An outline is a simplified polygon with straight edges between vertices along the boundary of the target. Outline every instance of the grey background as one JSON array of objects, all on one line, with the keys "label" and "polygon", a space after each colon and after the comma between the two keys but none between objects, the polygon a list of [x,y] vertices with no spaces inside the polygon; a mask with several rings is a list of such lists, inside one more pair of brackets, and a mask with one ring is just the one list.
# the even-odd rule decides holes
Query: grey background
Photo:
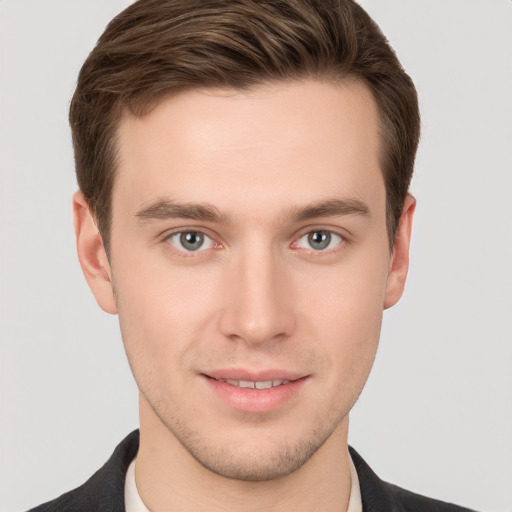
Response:
[{"label": "grey background", "polygon": [[[361,2],[379,23],[418,86],[423,114],[423,134],[412,189],[418,200],[409,283],[403,301],[385,314],[381,345],[372,376],[351,417],[351,441],[382,478],[424,494],[492,512],[512,511],[512,149],[512,3],[507,0],[366,0]],[[75,183],[66,111],[79,67],[109,19],[130,2],[122,0],[3,0],[0,4],[1,71],[0,78],[1,246],[0,309],[0,511],[20,511],[82,483],[104,462],[120,439],[137,425],[137,391],[125,359],[116,319],[100,311],[88,289],[75,258],[70,202]]]}]

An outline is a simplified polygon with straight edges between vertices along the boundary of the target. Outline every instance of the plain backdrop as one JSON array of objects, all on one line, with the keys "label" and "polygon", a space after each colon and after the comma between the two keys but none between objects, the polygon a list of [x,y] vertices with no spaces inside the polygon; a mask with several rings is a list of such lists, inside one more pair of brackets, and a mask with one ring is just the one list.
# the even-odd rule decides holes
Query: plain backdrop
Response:
[{"label": "plain backdrop", "polygon": [[[418,88],[423,118],[423,132],[412,189],[418,200],[409,283],[401,303],[385,313],[381,344],[371,378],[352,414],[350,441],[381,477],[411,490],[489,512],[512,512],[512,3],[508,0],[366,0],[361,2],[383,29]],[[137,426],[137,391],[126,362],[116,319],[100,311],[87,287],[75,256],[70,200],[76,184],[66,112],[79,68],[108,21],[130,2],[123,0],[0,0],[1,72],[0,76],[1,240],[1,344],[0,511],[18,512],[79,485],[104,463],[120,439]]]}]

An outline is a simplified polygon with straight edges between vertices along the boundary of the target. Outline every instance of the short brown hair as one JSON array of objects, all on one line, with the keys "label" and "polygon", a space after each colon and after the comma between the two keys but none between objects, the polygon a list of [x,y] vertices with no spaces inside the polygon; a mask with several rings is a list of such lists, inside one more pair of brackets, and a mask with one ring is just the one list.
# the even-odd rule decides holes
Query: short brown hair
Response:
[{"label": "short brown hair", "polygon": [[415,88],[379,28],[354,0],[138,0],[111,21],[82,67],[70,108],[70,122],[72,130],[78,184],[95,216],[108,253],[111,218],[111,199],[116,169],[116,138],[118,125],[123,114],[142,116],[171,94],[199,87],[223,87],[245,89],[271,81],[286,81],[308,78],[331,80],[359,79],[371,90],[379,109],[382,142],[381,163],[386,188],[388,237],[392,248],[399,219],[411,179],[420,130],[419,110]]}]

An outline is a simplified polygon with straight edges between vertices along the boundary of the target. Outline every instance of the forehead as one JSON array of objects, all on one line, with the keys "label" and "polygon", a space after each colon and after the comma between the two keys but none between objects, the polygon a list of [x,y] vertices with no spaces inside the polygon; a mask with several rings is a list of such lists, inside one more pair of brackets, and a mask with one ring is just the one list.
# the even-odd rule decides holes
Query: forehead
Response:
[{"label": "forehead", "polygon": [[113,193],[113,207],[120,197],[135,208],[160,197],[186,201],[220,203],[223,209],[250,204],[251,200],[274,207],[281,203],[285,209],[293,204],[344,194],[372,200],[372,194],[382,196],[383,184],[379,163],[380,144],[378,111],[372,95],[363,84],[355,81],[332,83],[312,81],[269,84],[245,91],[226,89],[193,90],[168,98],[143,117],[125,116],[119,126],[119,166]]}]

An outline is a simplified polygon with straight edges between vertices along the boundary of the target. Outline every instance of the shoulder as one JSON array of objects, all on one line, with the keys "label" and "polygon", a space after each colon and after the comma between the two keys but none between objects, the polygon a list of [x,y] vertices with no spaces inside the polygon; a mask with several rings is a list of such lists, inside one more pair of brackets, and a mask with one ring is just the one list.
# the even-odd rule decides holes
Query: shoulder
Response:
[{"label": "shoulder", "polygon": [[383,483],[396,506],[396,511],[405,512],[435,512],[473,512],[470,509],[423,496],[409,491],[392,484],[385,482]]},{"label": "shoulder", "polygon": [[108,461],[92,476],[85,483],[73,490],[66,493],[51,501],[33,508],[28,512],[124,512],[124,485],[127,468],[137,453],[139,444],[139,434],[138,430],[128,435],[116,448]]},{"label": "shoulder", "polygon": [[358,453],[352,448],[350,448],[350,453],[358,474],[359,481],[364,512],[473,512],[469,509],[423,496],[406,490],[382,480],[378,477]]}]

